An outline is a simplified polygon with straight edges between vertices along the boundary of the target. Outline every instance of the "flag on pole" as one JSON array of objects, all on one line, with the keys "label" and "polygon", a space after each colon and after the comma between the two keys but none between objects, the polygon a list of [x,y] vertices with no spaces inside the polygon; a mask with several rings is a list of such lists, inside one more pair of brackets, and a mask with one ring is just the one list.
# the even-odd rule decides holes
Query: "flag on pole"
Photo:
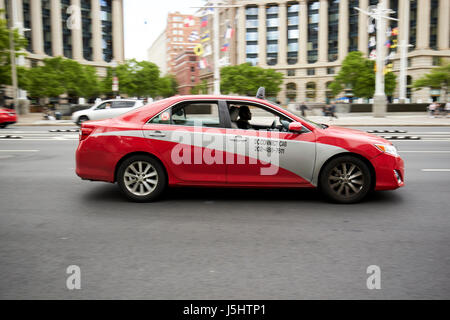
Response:
[{"label": "flag on pole", "polygon": [[206,27],[208,24],[208,18],[207,16],[203,16],[201,19],[201,27]]},{"label": "flag on pole", "polygon": [[207,43],[208,44],[204,44],[204,52],[203,56],[205,57],[211,55],[212,53],[211,45]]},{"label": "flag on pole", "polygon": [[184,27],[191,27],[195,25],[195,21],[193,17],[191,16],[189,17],[187,17],[184,21]]},{"label": "flag on pole", "polygon": [[201,37],[201,42],[205,42],[210,40],[210,35],[209,31],[207,31],[203,33]]},{"label": "flag on pole", "polygon": [[199,36],[198,31],[194,31],[196,30],[192,31],[188,38],[189,43],[190,42],[193,42],[199,39]]},{"label": "flag on pole", "polygon": [[224,43],[221,49],[222,52],[224,52],[228,51],[229,45],[229,43],[225,43],[225,45]]},{"label": "flag on pole", "polygon": [[204,9],[202,13],[202,16],[204,16],[208,15],[213,14],[214,10],[215,9],[211,7],[207,7],[209,8]]},{"label": "flag on pole", "polygon": [[199,67],[200,69],[204,69],[208,67],[208,63],[206,59],[204,58],[202,58],[199,62]]},{"label": "flag on pole", "polygon": [[234,30],[228,23],[224,38],[227,39],[231,39],[233,37],[234,33]]}]

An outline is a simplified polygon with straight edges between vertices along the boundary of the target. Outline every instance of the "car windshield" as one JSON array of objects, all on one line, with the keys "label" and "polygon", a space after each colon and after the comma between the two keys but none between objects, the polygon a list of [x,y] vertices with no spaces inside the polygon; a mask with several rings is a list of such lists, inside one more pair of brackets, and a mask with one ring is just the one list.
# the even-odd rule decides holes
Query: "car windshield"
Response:
[{"label": "car windshield", "polygon": [[[300,118],[307,123],[312,125],[313,126],[317,128],[324,129],[328,127],[328,125],[317,123],[305,118],[299,115],[295,115]],[[285,109],[285,108],[278,104],[274,102],[270,102],[274,105],[279,107],[280,108]],[[287,109],[286,111],[288,111]]]}]

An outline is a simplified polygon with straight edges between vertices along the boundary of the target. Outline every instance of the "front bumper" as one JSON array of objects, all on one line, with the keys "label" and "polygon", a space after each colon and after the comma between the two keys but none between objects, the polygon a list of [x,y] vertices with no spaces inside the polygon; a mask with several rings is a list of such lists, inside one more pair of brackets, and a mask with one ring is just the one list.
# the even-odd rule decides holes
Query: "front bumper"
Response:
[{"label": "front bumper", "polygon": [[6,114],[0,114],[0,124],[3,125],[8,125],[13,124],[17,122],[17,115],[13,114],[14,115]]},{"label": "front bumper", "polygon": [[383,153],[378,156],[372,159],[371,162],[375,170],[376,179],[375,190],[393,190],[404,186],[405,182],[405,178],[404,161],[399,157],[395,157],[385,153]]}]

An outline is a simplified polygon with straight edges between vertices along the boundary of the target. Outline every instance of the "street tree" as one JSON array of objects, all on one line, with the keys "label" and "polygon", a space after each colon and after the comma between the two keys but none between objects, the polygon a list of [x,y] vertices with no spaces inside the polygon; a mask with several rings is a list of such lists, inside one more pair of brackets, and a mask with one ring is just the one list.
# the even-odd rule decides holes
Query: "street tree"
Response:
[{"label": "street tree", "polygon": [[434,89],[442,89],[443,93],[443,99],[446,103],[448,100],[448,92],[450,88],[450,62],[442,66],[434,68],[427,74],[418,79],[413,83],[413,87],[418,90],[422,88],[426,87]]},{"label": "street tree", "polygon": [[[362,52],[355,51],[349,53],[343,61],[341,69],[334,79],[328,87],[332,92],[333,96],[337,95],[345,89],[351,88],[355,97],[372,98],[375,92],[375,62],[364,57]],[[396,77],[391,71],[385,74],[385,91],[386,95],[391,96],[395,90],[396,84]]]},{"label": "street tree", "polygon": [[56,97],[65,93],[72,99],[83,97],[89,98],[97,96],[100,92],[99,80],[94,67],[82,65],[74,60],[58,57],[53,58],[48,58],[43,60],[43,64],[29,69],[21,69],[19,72],[19,84],[27,90],[30,96],[37,98]]},{"label": "street tree", "polygon": [[[8,20],[0,18],[0,87],[3,87],[5,85],[11,85],[12,79],[11,81],[10,47],[10,35],[11,33],[6,21]],[[16,30],[13,31],[14,42],[15,46],[14,47],[16,58],[20,55],[24,55],[23,49],[27,46],[27,40],[19,34],[20,33]],[[4,10],[0,10],[0,16],[4,15]],[[0,103],[3,104],[3,95],[0,99]]]},{"label": "street tree", "polygon": [[207,94],[208,90],[207,80],[202,80],[201,82],[194,86],[191,90],[191,94],[197,95],[198,94]]},{"label": "street tree", "polygon": [[221,70],[221,91],[226,94],[228,93],[232,93],[251,96],[255,95],[259,87],[265,87],[267,96],[272,97],[276,96],[280,92],[283,79],[283,74],[272,69],[266,69],[256,66],[251,66],[248,62],[240,65],[223,67]]},{"label": "street tree", "polygon": [[178,88],[177,90],[178,84],[175,77],[169,74],[159,79],[158,96],[160,96],[166,98],[172,96],[176,94],[178,90]]},{"label": "street tree", "polygon": [[160,70],[154,63],[146,61],[138,61],[134,59],[131,59],[113,69],[109,68],[107,72],[107,76],[102,80],[102,89],[104,94],[108,96],[112,96],[112,79],[114,74],[119,80],[119,93],[125,94],[129,96],[143,97],[147,96],[154,97],[158,96],[161,90],[165,91],[160,95],[162,96],[171,95],[174,91],[169,88],[173,88],[173,80],[168,78],[160,78]]}]

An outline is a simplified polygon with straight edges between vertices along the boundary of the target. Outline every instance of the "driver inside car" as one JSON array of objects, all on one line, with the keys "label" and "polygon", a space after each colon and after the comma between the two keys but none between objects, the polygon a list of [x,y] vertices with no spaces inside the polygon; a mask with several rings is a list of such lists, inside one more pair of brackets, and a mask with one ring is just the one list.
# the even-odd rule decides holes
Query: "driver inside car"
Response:
[{"label": "driver inside car", "polygon": [[251,121],[252,115],[248,106],[241,106],[239,109],[239,120],[236,121],[236,123],[239,129],[252,129],[252,127],[249,122],[250,119]]}]

